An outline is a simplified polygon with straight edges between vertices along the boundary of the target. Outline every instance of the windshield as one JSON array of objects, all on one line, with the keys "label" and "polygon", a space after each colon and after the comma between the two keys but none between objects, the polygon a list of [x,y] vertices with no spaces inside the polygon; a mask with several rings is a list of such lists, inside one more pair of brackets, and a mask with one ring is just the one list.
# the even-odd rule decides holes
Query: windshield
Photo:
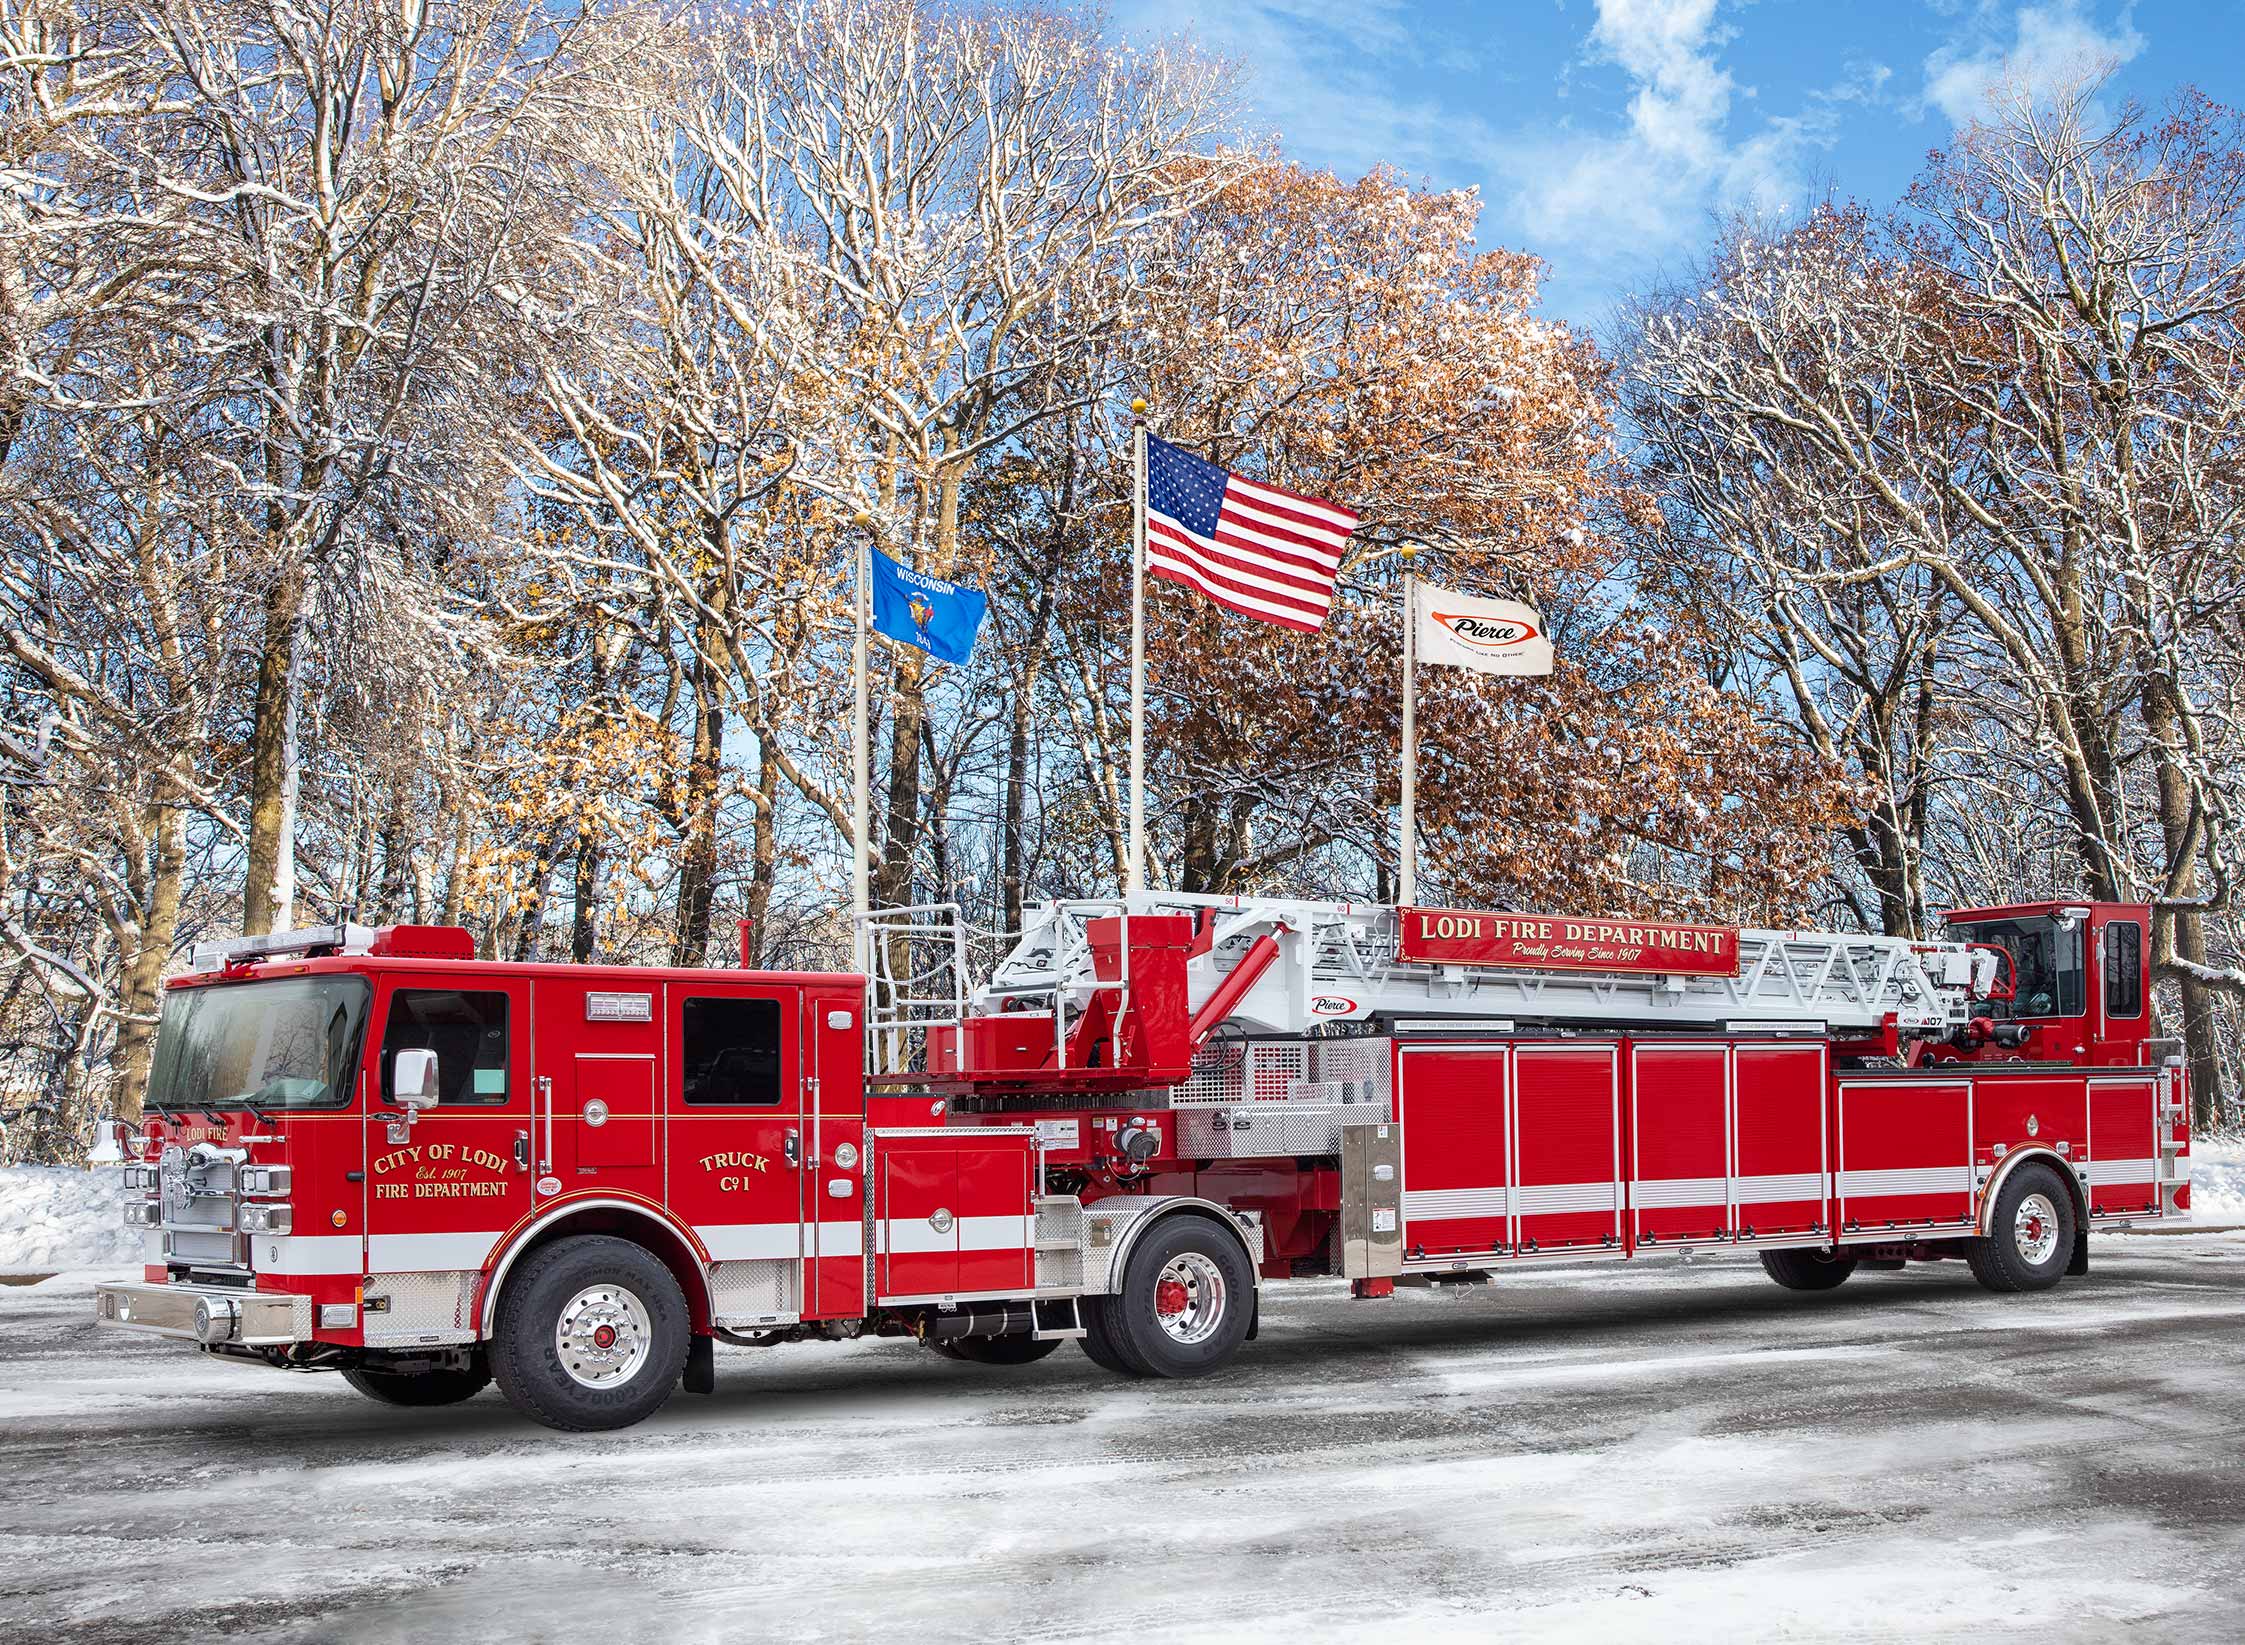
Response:
[{"label": "windshield", "polygon": [[276,1110],[339,1107],[349,1100],[370,991],[363,977],[334,976],[197,987],[170,992],[162,1010],[148,1106],[176,1110]]},{"label": "windshield", "polygon": [[2084,1013],[2086,976],[2082,922],[2062,923],[2050,915],[2015,918],[1952,925],[1949,932],[1955,940],[1986,944],[2007,951],[2011,964],[1998,970],[1999,981],[2008,975],[2016,982],[2016,999],[1985,1001],[1984,1014],[1993,1019],[2068,1017]]}]

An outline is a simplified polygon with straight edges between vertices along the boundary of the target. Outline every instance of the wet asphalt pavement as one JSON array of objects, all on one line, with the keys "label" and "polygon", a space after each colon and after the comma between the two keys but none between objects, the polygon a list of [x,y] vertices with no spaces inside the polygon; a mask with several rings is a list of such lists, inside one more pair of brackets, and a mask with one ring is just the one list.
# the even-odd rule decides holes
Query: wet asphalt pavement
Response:
[{"label": "wet asphalt pavement", "polygon": [[719,1351],[719,1389],[621,1434],[565,1437],[525,1424],[494,1391],[449,1411],[401,1412],[364,1402],[337,1379],[237,1368],[91,1326],[84,1277],[0,1291],[0,1640],[143,1641],[1263,1639],[1846,1640],[2245,1639],[2245,1235],[2099,1237],[2092,1274],[2043,1297],[1991,1298],[1955,1263],[1856,1278],[1823,1297],[1782,1292],[1751,1263],[1512,1275],[1499,1287],[1353,1303],[1330,1281],[1273,1288],[1260,1337],[1224,1375],[1185,1385],[1113,1379],[1072,1349],[1015,1370],[952,1363],[903,1342]]}]

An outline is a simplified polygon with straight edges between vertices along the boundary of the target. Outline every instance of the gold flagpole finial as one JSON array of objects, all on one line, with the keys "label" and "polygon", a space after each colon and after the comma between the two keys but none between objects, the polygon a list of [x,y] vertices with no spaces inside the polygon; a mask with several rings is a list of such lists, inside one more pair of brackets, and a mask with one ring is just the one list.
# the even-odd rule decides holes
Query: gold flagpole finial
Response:
[{"label": "gold flagpole finial", "polygon": [[1148,402],[1142,398],[1136,398],[1131,403],[1131,411],[1135,417],[1143,417],[1148,409]]}]

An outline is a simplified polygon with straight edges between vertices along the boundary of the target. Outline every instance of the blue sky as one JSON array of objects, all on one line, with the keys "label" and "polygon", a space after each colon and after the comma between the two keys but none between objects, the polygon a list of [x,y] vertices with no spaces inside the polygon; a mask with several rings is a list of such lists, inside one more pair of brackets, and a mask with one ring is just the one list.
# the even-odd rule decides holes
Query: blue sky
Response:
[{"label": "blue sky", "polygon": [[1999,77],[2045,84],[2081,61],[2108,58],[2119,65],[2112,93],[2155,105],[2179,84],[2193,84],[2225,102],[2245,103],[2245,0],[1864,0],[1114,0],[1114,26],[1133,37],[1186,31],[1249,66],[1257,116],[1294,159],[1355,175],[1384,160],[1440,187],[1478,186],[1485,201],[1481,240],[1535,252],[1550,264],[1546,312],[1596,328],[1617,298],[1689,259],[1718,213],[1743,206],[1781,213],[1829,190],[1878,205],[1892,201]]}]

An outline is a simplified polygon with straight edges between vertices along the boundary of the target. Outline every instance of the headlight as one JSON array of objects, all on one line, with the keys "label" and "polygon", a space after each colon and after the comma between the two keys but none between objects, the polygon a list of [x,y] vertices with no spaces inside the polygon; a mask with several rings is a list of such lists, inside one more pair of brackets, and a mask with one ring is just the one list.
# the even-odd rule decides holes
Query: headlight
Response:
[{"label": "headlight", "polygon": [[288,1204],[262,1203],[251,1203],[240,1206],[239,1219],[239,1231],[252,1234],[285,1234],[290,1232],[292,1221],[292,1210]]},{"label": "headlight", "polygon": [[122,1208],[122,1220],[125,1226],[135,1228],[146,1228],[160,1225],[161,1215],[160,1202],[152,1200],[126,1202]]},{"label": "headlight", "polygon": [[257,1196],[285,1195],[291,1188],[291,1170],[285,1165],[242,1166],[239,1176],[242,1194]]}]

